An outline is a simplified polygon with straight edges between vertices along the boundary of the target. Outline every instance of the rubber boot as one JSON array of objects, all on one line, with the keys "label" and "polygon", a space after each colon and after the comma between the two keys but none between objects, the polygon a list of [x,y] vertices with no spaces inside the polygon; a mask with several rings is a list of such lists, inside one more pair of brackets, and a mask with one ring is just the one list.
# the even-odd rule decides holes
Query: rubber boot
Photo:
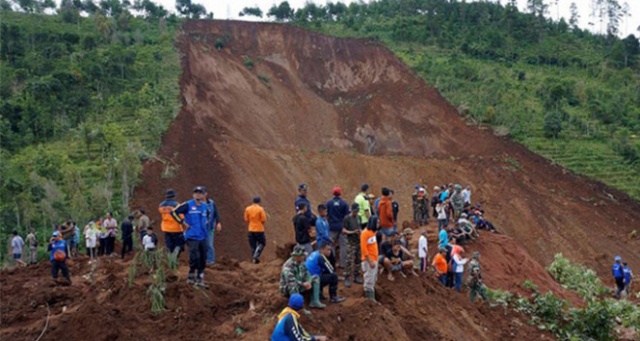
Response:
[{"label": "rubber boot", "polygon": [[346,288],[350,288],[352,284],[350,283],[352,283],[349,277],[347,276],[345,276],[344,285]]},{"label": "rubber boot", "polygon": [[369,299],[371,300],[375,303],[377,303],[375,296],[375,291],[373,290],[367,290],[365,292],[365,296]]},{"label": "rubber boot", "polygon": [[320,302],[320,283],[316,281],[315,280],[312,284],[312,286],[313,290],[312,295],[310,306],[312,308],[322,309],[326,307],[326,305]]}]

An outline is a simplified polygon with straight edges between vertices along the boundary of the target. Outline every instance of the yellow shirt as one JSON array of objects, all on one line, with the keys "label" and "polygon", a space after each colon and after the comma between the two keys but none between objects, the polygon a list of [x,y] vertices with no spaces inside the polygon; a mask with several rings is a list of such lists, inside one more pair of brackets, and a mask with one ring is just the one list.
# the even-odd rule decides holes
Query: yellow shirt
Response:
[{"label": "yellow shirt", "polygon": [[266,221],[266,215],[264,209],[260,205],[256,204],[252,204],[245,209],[244,218],[246,223],[248,223],[248,232],[264,232],[264,224]]}]

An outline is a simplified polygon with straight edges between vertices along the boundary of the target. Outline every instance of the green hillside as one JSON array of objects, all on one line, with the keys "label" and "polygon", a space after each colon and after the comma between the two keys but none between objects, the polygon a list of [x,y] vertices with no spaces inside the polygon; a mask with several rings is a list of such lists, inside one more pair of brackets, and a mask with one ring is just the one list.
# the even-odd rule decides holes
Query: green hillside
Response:
[{"label": "green hillside", "polygon": [[[0,237],[4,241],[12,229],[17,229],[24,235],[28,226],[36,227],[43,236],[53,226],[70,217],[82,224],[111,210],[120,215],[129,214],[128,201],[138,180],[142,160],[152,156],[159,146],[161,136],[175,116],[179,107],[179,58],[173,43],[178,21],[176,17],[158,18],[135,18],[126,10],[114,11],[107,16],[97,12],[88,17],[81,17],[77,8],[59,9],[60,15],[29,14],[3,10],[0,14],[1,21],[0,72],[1,113],[0,126],[1,151],[0,174]],[[2,242],[0,250],[3,257],[6,243]]]}]

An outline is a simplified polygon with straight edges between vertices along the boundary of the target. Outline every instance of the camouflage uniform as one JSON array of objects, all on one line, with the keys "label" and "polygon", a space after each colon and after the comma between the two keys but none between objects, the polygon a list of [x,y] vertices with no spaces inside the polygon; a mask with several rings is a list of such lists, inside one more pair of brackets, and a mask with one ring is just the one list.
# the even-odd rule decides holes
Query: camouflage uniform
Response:
[{"label": "camouflage uniform", "polygon": [[305,262],[296,263],[295,258],[291,257],[283,264],[280,280],[280,291],[283,295],[288,296],[295,293],[301,293],[306,290],[303,285],[304,282],[311,282],[312,278],[306,267]]},{"label": "camouflage uniform", "polygon": [[429,209],[428,204],[429,206],[428,197],[425,191],[425,195],[421,197],[417,196],[414,200],[414,221],[421,226],[428,222],[429,214]]},{"label": "camouflage uniform", "polygon": [[[360,241],[359,239],[360,233],[346,236],[346,261],[344,275],[347,279],[353,272],[354,278],[358,278],[360,274],[361,264],[361,256]],[[351,231],[360,230],[361,220],[360,216],[353,217],[352,215],[345,217],[344,225],[346,229]]]},{"label": "camouflage uniform", "polygon": [[475,301],[477,295],[480,295],[484,301],[488,300],[486,293],[486,288],[480,279],[482,279],[480,265],[477,259],[471,259],[469,267],[469,274],[468,285],[470,289],[470,298],[471,302]]}]

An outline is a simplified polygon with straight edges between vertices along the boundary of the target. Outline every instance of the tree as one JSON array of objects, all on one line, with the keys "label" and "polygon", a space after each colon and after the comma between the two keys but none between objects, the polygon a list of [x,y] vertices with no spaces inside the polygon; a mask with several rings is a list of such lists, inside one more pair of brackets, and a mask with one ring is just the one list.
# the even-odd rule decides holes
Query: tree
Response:
[{"label": "tree", "polygon": [[607,0],[606,6],[607,12],[607,34],[613,36],[617,36],[619,32],[620,21],[622,14],[621,12],[622,8],[619,4],[617,0]]},{"label": "tree", "polygon": [[261,18],[263,17],[263,13],[261,9],[260,8],[256,6],[257,7],[245,7],[239,14],[240,17],[247,16],[253,16]]},{"label": "tree", "polygon": [[554,110],[549,112],[545,115],[543,129],[545,137],[550,138],[557,138],[563,129],[562,124],[562,114],[559,110]]},{"label": "tree", "polygon": [[268,17],[275,17],[276,21],[280,21],[280,22],[289,20],[293,18],[294,11],[289,5],[288,1],[284,1],[277,6],[273,5],[267,14]]},{"label": "tree", "polygon": [[198,19],[208,14],[207,13],[206,9],[203,5],[194,3],[190,0],[176,0],[176,9],[182,16],[189,17],[193,19]]},{"label": "tree", "polygon": [[577,29],[580,16],[578,12],[578,8],[575,2],[572,2],[570,6],[570,16],[569,23],[572,29]]},{"label": "tree", "polygon": [[543,1],[545,0],[527,0],[527,8],[529,12],[539,17],[544,17],[548,12],[548,5]]}]

